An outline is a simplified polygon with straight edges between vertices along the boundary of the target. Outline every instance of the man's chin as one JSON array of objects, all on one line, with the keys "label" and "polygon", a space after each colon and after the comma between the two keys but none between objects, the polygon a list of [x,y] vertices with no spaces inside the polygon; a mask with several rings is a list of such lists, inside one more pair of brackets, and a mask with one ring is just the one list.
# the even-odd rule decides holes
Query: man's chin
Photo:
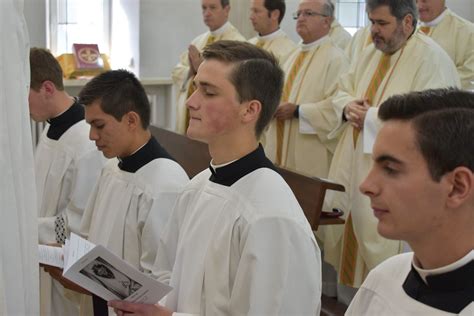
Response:
[{"label": "man's chin", "polygon": [[207,144],[207,139],[201,135],[200,135],[192,130],[191,131],[189,127],[188,128],[186,132],[186,135],[188,138],[193,140],[202,142]]}]

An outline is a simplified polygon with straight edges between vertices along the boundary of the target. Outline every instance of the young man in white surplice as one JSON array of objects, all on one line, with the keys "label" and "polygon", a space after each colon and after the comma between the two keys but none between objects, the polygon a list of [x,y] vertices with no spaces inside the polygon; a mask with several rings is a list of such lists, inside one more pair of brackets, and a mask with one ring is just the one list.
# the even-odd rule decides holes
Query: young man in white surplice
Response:
[{"label": "young man in white surplice", "polygon": [[109,302],[119,314],[132,312],[136,315],[169,315],[173,314],[214,315],[318,315],[320,308],[321,286],[321,270],[320,251],[304,214],[291,190],[266,156],[258,139],[272,117],[279,102],[283,83],[283,73],[273,55],[249,43],[230,41],[220,41],[205,48],[203,54],[204,59],[194,80],[197,89],[186,102],[191,115],[187,135],[191,138],[207,142],[212,159],[210,167],[193,178],[180,197],[160,242],[154,273],[161,281],[168,282],[173,288],[162,304],[144,305],[118,301]]}]

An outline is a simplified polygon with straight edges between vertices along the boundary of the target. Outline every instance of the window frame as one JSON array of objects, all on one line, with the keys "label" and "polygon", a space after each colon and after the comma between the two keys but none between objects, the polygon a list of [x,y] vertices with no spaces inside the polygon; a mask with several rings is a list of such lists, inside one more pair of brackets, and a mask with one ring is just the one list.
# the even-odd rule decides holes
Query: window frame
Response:
[{"label": "window frame", "polygon": [[[59,10],[60,2],[63,1],[66,3],[71,0],[46,0],[47,28],[47,46],[55,57],[56,56],[59,55],[58,48],[58,32],[59,18],[58,14]],[[104,15],[103,16],[103,24],[104,36],[105,40],[103,44],[105,46],[100,45],[100,52],[110,55],[111,47],[111,40],[112,36],[111,31],[112,20],[111,16],[112,12],[112,0],[103,0]]]}]

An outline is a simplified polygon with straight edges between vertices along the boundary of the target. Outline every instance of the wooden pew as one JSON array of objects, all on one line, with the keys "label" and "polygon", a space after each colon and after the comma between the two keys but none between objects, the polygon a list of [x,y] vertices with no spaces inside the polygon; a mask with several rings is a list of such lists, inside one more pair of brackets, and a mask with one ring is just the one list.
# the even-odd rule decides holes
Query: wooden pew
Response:
[{"label": "wooden pew", "polygon": [[[321,217],[321,212],[326,190],[345,191],[344,186],[331,182],[327,180],[314,177],[310,177],[279,167],[279,171],[294,193],[304,212],[313,230],[316,231],[319,225],[343,224],[344,220],[340,218],[331,218]],[[169,131],[165,129],[154,126],[150,126],[150,130],[152,134],[158,141],[181,165],[191,178],[209,166],[211,158],[208,149],[207,144],[187,138],[186,136]]]}]

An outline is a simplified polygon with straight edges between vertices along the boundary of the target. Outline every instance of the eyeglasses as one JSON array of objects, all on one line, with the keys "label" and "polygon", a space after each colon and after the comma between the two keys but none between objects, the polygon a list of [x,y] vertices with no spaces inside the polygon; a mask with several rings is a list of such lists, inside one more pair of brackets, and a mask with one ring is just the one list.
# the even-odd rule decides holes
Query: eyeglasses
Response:
[{"label": "eyeglasses", "polygon": [[327,17],[328,15],[312,11],[298,11],[293,13],[293,17],[296,21],[300,16],[307,17],[311,17],[318,16]]}]

